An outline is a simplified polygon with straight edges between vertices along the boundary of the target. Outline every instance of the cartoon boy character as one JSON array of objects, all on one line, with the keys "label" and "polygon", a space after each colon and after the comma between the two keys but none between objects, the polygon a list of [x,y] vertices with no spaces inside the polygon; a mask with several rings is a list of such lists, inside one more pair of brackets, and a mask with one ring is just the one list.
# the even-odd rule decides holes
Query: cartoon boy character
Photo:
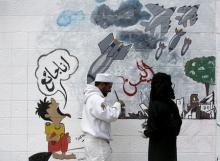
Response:
[{"label": "cartoon boy character", "polygon": [[[51,152],[53,157],[53,158],[62,160],[63,159],[76,159],[76,158],[75,154],[66,154],[68,147],[68,143],[72,142],[71,141],[71,137],[70,139],[69,133],[65,133],[65,127],[63,123],[60,122],[66,117],[66,116],[70,118],[72,116],[69,114],[65,114],[61,112],[59,108],[59,104],[54,100],[56,99],[51,98],[51,102],[50,102],[46,100],[48,98],[45,98],[44,101],[40,100],[40,102],[38,104],[38,108],[36,108],[36,114],[37,114],[43,119],[51,122],[46,122],[45,128],[46,138],[47,142],[48,140],[48,152]],[[61,150],[62,154],[55,153]]]}]

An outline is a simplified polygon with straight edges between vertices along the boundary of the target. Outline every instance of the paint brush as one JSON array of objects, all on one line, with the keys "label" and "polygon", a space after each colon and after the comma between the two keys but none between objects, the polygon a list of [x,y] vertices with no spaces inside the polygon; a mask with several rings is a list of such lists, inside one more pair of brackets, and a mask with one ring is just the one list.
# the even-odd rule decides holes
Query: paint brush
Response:
[{"label": "paint brush", "polygon": [[114,90],[117,100],[119,101],[119,98],[116,91]]}]

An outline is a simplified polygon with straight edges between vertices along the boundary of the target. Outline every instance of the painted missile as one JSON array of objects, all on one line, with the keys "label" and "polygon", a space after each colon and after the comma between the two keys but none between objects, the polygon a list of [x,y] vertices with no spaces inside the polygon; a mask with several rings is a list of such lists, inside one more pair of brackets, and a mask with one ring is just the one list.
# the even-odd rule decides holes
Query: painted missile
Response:
[{"label": "painted missile", "polygon": [[177,45],[179,43],[180,39],[186,32],[185,32],[181,29],[178,30],[177,27],[175,30],[176,34],[174,35],[170,41],[169,46],[169,52],[173,50]]},{"label": "painted missile", "polygon": [[188,50],[190,45],[192,42],[193,41],[189,38],[185,38],[184,41],[184,43],[181,50],[181,56],[184,56]]},{"label": "painted missile", "polygon": [[123,45],[123,43],[114,38],[113,33],[111,33],[97,45],[100,47],[101,54],[91,65],[87,75],[87,82],[88,84],[93,82],[97,73],[103,73],[108,70],[114,60],[123,60],[126,56],[130,49],[132,45],[130,44],[126,46]]},{"label": "painted missile", "polygon": [[166,45],[165,44],[160,42],[159,47],[156,52],[155,57],[156,60],[158,60],[162,54],[164,49],[166,48]]}]

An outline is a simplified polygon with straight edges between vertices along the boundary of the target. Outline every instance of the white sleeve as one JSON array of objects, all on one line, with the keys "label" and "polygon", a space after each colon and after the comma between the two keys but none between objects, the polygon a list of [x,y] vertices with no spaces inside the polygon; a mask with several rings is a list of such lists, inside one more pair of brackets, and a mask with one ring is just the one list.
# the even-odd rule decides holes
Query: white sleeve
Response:
[{"label": "white sleeve", "polygon": [[93,104],[91,109],[90,110],[91,114],[95,117],[106,122],[110,122],[109,123],[117,120],[121,112],[121,104],[119,102],[115,102],[113,106],[111,107],[107,105],[104,101],[104,98],[102,98],[98,96],[94,96],[92,101],[92,105]]}]

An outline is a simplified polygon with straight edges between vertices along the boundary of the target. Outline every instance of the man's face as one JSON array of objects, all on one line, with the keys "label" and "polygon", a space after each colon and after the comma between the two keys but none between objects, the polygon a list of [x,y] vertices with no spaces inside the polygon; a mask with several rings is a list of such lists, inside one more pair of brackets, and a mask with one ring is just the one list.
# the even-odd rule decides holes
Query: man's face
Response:
[{"label": "man's face", "polygon": [[107,96],[110,91],[111,93],[112,83],[103,83],[100,90],[101,90],[101,91],[105,97]]}]

